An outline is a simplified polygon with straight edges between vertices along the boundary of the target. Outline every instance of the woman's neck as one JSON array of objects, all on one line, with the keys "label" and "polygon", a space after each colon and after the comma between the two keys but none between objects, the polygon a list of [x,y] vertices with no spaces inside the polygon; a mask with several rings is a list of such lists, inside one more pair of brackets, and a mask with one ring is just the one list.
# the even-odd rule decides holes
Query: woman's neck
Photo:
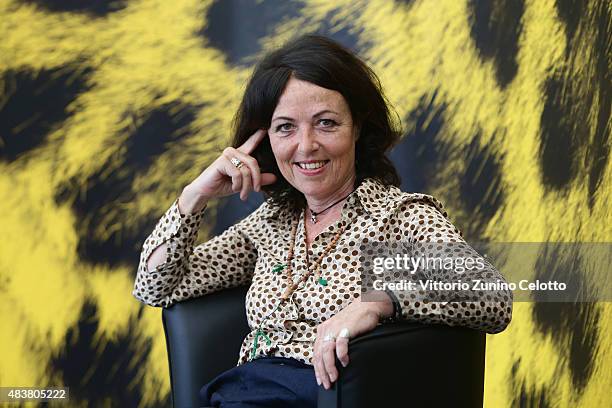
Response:
[{"label": "woman's neck", "polygon": [[[326,197],[321,197],[305,196],[306,200],[309,211],[313,211],[317,213],[323,211],[336,202],[340,200],[341,201],[349,195],[354,189],[355,180],[355,176],[352,176],[344,182],[341,187],[332,194]],[[336,204],[340,206],[341,202],[339,202]]]},{"label": "woman's neck", "polygon": [[[351,193],[354,189],[355,177],[352,177],[331,195],[322,200],[318,200],[313,197],[306,197],[307,201],[307,205],[306,214],[308,222],[314,228],[310,232],[314,234],[313,237],[317,235],[317,230],[319,232],[327,226],[333,224],[341,215],[341,209],[345,200]],[[317,216],[313,217],[313,210],[316,215]]]}]

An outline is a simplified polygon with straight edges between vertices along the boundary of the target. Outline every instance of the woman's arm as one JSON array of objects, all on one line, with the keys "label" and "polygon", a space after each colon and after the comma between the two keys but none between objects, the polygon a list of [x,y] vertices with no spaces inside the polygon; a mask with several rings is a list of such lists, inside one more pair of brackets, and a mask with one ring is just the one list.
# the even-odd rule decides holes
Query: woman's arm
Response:
[{"label": "woman's arm", "polygon": [[266,129],[259,129],[238,148],[228,148],[192,182],[187,186],[160,220],[152,233],[145,241],[142,250],[133,293],[136,298],[149,305],[167,307],[172,304],[189,298],[240,285],[249,281],[253,273],[257,252],[247,237],[248,232],[257,229],[256,212],[228,229],[224,233],[193,249],[206,204],[210,198],[220,198],[240,191],[241,199],[245,200],[251,191],[259,191],[261,187],[275,182],[276,176],[270,173],[261,173],[258,163],[250,154],[267,134]]},{"label": "woman's arm", "polygon": [[[188,186],[184,188],[182,193],[177,202],[179,213],[186,216],[197,215],[202,212],[206,208],[208,201],[207,199],[192,192]],[[148,258],[147,265],[147,270],[151,271],[161,264],[165,262],[167,258],[168,244],[164,243],[155,248]]]},{"label": "woman's arm", "polygon": [[[442,323],[454,326],[464,326],[492,333],[502,332],[511,321],[513,295],[511,290],[502,290],[472,291],[444,291],[446,292],[430,291],[429,296],[412,298],[410,291],[393,291],[397,298],[401,309],[401,318],[409,320],[433,323]],[[466,243],[460,232],[448,219],[440,203],[431,196],[403,204],[399,210],[400,225],[404,225],[404,237],[419,248],[418,255],[440,256],[440,249],[453,251],[453,258],[474,259],[482,257]],[[502,275],[488,262],[484,262],[483,267],[466,270],[459,275],[455,270],[436,270],[430,277],[435,280],[448,282],[459,279],[470,284],[475,279],[484,282],[506,282]],[[444,243],[438,249],[428,253],[426,243]],[[471,297],[466,299],[466,293]]]},{"label": "woman's arm", "polygon": [[154,230],[144,242],[134,287],[133,295],[145,304],[158,307],[167,307],[174,303],[220,290],[241,285],[250,281],[256,262],[256,250],[243,232],[247,232],[252,227],[256,212],[239,223],[229,228],[221,234],[194,248],[195,240],[206,208],[199,208],[193,213],[183,214],[179,206],[180,199],[177,199],[158,222]]}]

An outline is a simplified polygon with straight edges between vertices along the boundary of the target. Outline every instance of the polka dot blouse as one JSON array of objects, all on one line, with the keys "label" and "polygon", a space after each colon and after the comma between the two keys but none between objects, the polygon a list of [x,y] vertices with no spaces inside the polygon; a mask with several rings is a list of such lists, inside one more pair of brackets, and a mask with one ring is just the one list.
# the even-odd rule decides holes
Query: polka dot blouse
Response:
[{"label": "polka dot blouse", "polygon": [[[143,245],[133,295],[146,304],[158,307],[167,307],[177,302],[233,287],[250,284],[245,301],[248,324],[252,330],[243,341],[237,365],[249,361],[256,330],[264,317],[272,311],[287,286],[285,274],[273,272],[275,265],[285,263],[290,244],[291,226],[298,219],[297,234],[293,260],[293,273],[296,280],[306,271],[306,243],[303,212],[267,201],[251,214],[216,237],[194,247],[205,209],[197,213],[185,215],[179,212],[177,199],[165,213]],[[321,261],[321,276],[329,282],[326,286],[319,285],[313,275],[296,290],[287,302],[264,321],[263,329],[271,340],[269,344],[260,338],[255,356],[269,355],[294,358],[311,365],[316,327],[361,296],[361,248],[371,242],[395,243],[440,242],[465,243],[460,233],[451,223],[441,203],[431,195],[403,192],[395,187],[385,186],[372,179],[365,179],[344,205],[340,219],[317,236],[308,250],[308,260],[317,259],[341,227],[348,225],[337,244]],[[401,309],[401,319],[424,323],[440,323],[454,326],[459,325],[494,333],[502,331],[510,323],[512,310],[512,291],[490,291],[475,301],[448,299],[442,303],[412,298],[406,291],[393,291]],[[146,263],[152,251],[165,242],[167,246],[166,260],[151,271],[147,271]],[[505,281],[498,271],[489,265],[470,277],[487,282]],[[466,244],[466,251],[474,251]]]}]

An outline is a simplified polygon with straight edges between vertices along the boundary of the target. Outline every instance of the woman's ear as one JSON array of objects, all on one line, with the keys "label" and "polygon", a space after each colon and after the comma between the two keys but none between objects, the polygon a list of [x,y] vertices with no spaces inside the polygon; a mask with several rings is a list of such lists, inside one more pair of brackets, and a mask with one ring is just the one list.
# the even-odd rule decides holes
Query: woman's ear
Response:
[{"label": "woman's ear", "polygon": [[358,141],[360,137],[361,131],[361,127],[360,125],[356,125],[354,128],[354,133],[355,131],[354,137],[355,141]]}]

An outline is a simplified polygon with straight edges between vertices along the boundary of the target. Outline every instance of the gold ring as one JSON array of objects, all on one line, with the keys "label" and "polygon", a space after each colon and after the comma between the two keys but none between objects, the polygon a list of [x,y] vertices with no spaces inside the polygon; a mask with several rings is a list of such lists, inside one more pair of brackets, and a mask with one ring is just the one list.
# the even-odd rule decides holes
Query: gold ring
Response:
[{"label": "gold ring", "polygon": [[243,167],[244,165],[244,163],[238,159],[234,157],[233,156],[230,160],[233,165],[237,168],[239,169]]}]

